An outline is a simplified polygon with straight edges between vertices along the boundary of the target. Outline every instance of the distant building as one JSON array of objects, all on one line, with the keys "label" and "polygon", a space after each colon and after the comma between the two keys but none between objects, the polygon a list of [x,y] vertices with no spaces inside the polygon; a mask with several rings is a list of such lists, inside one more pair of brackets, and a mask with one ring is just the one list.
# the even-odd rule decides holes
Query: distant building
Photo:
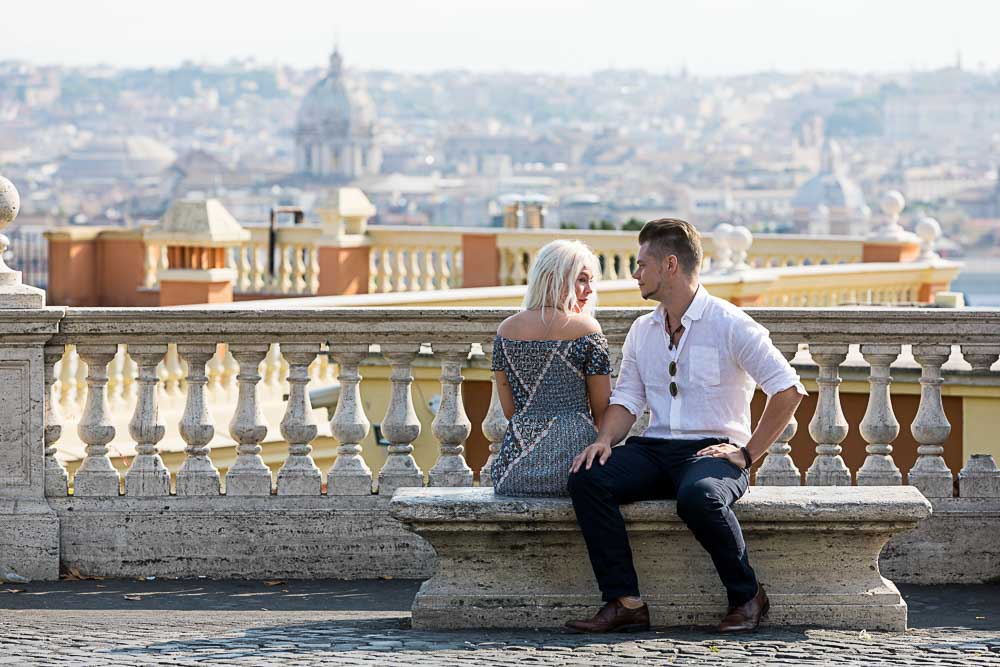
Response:
[{"label": "distant building", "polygon": [[823,146],[820,169],[818,173],[801,185],[795,193],[791,203],[796,228],[801,232],[844,235],[865,233],[871,211],[867,206],[861,189],[848,175],[842,160],[840,145],[834,140],[826,139]]},{"label": "distant building", "polygon": [[345,75],[339,51],[335,49],[331,55],[327,74],[307,94],[300,108],[295,133],[295,160],[297,173],[331,181],[348,180],[380,173],[382,158],[381,151],[375,139],[375,112],[373,103],[362,87]]}]

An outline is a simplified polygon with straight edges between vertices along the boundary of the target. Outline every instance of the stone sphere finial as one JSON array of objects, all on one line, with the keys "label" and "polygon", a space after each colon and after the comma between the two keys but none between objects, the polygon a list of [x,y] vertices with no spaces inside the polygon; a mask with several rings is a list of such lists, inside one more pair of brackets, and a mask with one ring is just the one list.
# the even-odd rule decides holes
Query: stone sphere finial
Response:
[{"label": "stone sphere finial", "polygon": [[732,249],[731,249],[729,237],[734,227],[727,223],[721,223],[713,229],[712,236],[714,249],[711,266],[711,272],[723,272],[728,270],[731,266]]},{"label": "stone sphere finial", "polygon": [[747,262],[748,251],[753,241],[753,236],[749,229],[743,225],[739,225],[731,228],[727,235],[729,244],[732,252],[731,263],[731,270],[736,271],[741,271],[750,268]]},{"label": "stone sphere finial", "polygon": [[891,190],[884,193],[880,201],[880,206],[883,213],[893,219],[897,219],[905,206],[905,199],[901,193],[895,190]]},{"label": "stone sphere finial", "polygon": [[12,183],[7,179],[0,175],[0,231],[8,227],[16,217],[19,211],[20,201],[18,192]]},{"label": "stone sphere finial", "polygon": [[942,231],[939,222],[935,219],[931,217],[923,217],[917,223],[914,230],[921,241],[922,248],[919,260],[928,260],[937,259],[938,255],[934,249],[936,242],[942,235]]}]

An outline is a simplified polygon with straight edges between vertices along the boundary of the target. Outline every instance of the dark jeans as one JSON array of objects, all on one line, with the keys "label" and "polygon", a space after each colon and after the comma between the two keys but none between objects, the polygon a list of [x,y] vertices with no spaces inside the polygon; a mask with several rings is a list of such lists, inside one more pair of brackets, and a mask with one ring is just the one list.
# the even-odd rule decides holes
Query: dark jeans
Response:
[{"label": "dark jeans", "polygon": [[750,474],[724,459],[694,455],[703,447],[729,441],[723,438],[687,440],[630,437],[623,446],[614,448],[611,456],[603,466],[596,462],[591,467],[570,475],[568,486],[580,527],[586,542],[592,566],[605,602],[624,596],[639,596],[639,589],[627,533],[619,505],[650,499],[676,499],[678,514],[709,554],[726,589],[731,607],[741,605],[755,596],[758,588],[756,576],[749,564],[743,532],[730,506],[747,491]]}]

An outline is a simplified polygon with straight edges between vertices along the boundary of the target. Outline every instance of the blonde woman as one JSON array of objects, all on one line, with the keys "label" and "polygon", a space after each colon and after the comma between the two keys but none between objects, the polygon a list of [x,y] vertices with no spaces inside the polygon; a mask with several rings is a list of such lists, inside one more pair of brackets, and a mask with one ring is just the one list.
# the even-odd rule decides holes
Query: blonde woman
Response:
[{"label": "blonde woman", "polygon": [[573,460],[594,438],[609,402],[611,389],[608,344],[593,314],[596,298],[592,283],[600,272],[597,258],[587,246],[579,241],[559,240],[542,247],[530,272],[522,310],[501,323],[494,344],[493,364],[500,401],[509,425],[491,470],[495,490],[498,494],[516,496],[566,496],[569,467]]}]

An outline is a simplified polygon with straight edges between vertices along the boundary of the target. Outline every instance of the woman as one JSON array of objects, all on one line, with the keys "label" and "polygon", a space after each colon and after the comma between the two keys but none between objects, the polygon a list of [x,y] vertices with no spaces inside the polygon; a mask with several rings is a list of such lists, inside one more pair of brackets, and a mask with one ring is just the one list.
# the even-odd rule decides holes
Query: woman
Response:
[{"label": "woman", "polygon": [[589,247],[578,241],[560,240],[548,244],[540,250],[530,273],[522,310],[501,323],[494,344],[493,364],[500,401],[509,425],[491,470],[495,493],[514,496],[565,496],[568,473],[573,458],[593,441],[609,400],[611,390],[608,344],[592,314],[596,299],[592,284],[599,271],[599,262]]}]

